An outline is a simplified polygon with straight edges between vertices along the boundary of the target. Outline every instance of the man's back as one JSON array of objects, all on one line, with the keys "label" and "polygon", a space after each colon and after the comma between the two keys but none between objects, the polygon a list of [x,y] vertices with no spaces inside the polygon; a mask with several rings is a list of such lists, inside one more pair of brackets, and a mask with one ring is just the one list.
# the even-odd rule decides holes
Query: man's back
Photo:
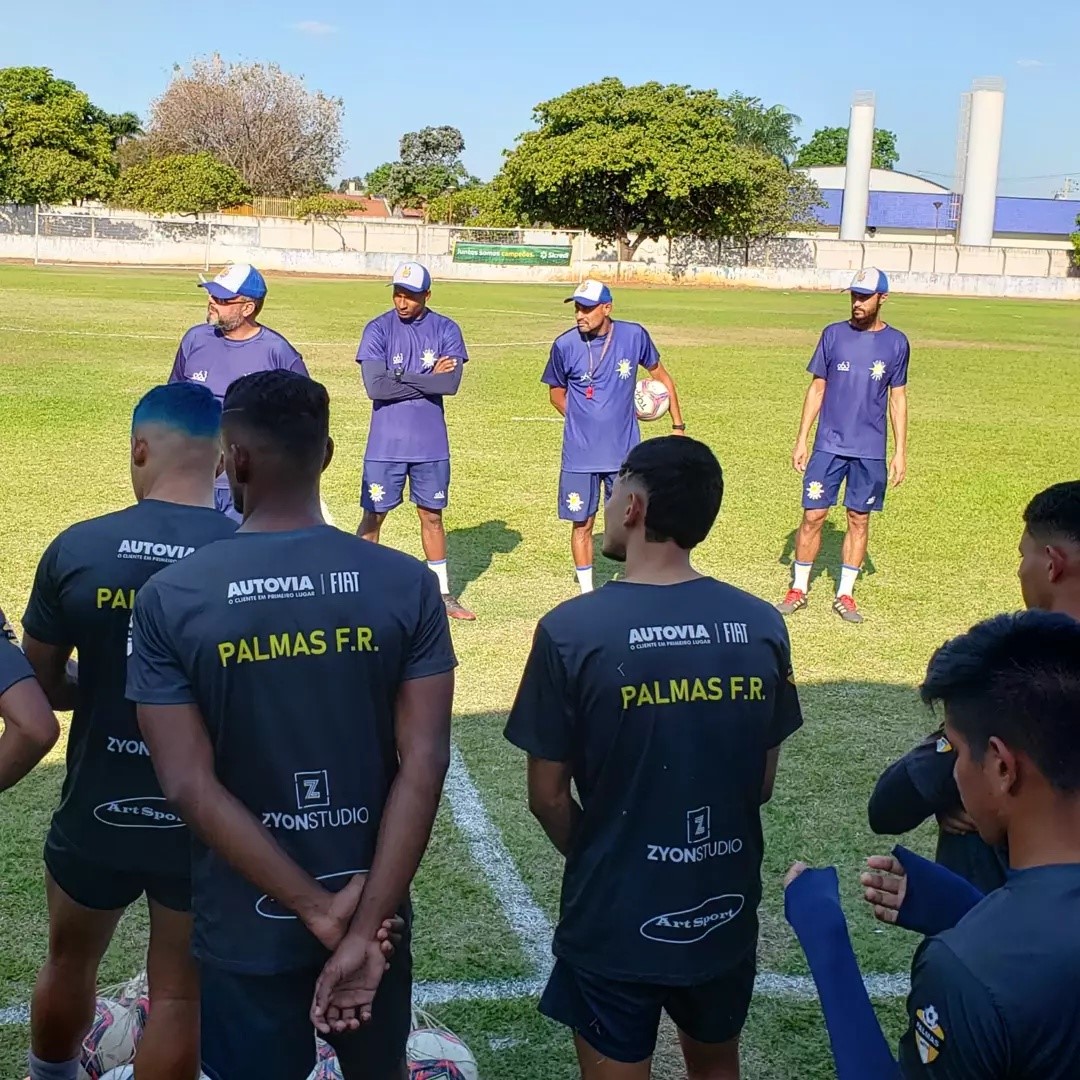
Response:
[{"label": "man's back", "polygon": [[555,952],[580,967],[611,978],[690,986],[716,977],[745,957],[756,944],[762,846],[760,807],[767,753],[802,724],[791,672],[788,638],[782,619],[769,605],[725,583],[705,577],[666,587],[618,582],[564,604],[540,621],[538,646],[507,727],[507,736],[533,756],[572,762],[585,816],[568,858]]},{"label": "man's back", "polygon": [[52,542],[40,561],[24,621],[26,633],[45,644],[75,647],[79,663],[78,697],[67,745],[67,771],[61,801],[53,825],[66,841],[106,863],[128,871],[186,873],[186,836],[177,817],[169,812],[138,730],[134,706],[124,698],[131,615],[136,595],[153,574],[207,544],[231,536],[237,526],[212,509],[147,499],[122,510],[73,525]]},{"label": "man's back", "polygon": [[[345,884],[351,874],[370,869],[384,802],[397,770],[393,708],[401,681],[447,671],[455,665],[435,576],[414,559],[323,525],[286,532],[241,532],[227,545],[216,545],[154,579],[140,598],[130,688],[144,703],[197,703],[214,746],[215,771],[222,784],[252,811],[294,860],[333,891]],[[237,971],[269,973],[321,962],[325,955],[316,941],[285,909],[244,880],[208,849],[198,846],[194,864],[196,948],[200,957]]]},{"label": "man's back", "polygon": [[922,1076],[924,1066],[933,1062],[930,1074],[952,1080],[1005,1077],[1062,1080],[1076,1076],[1080,1052],[1080,934],[1074,914],[1080,909],[1080,864],[1044,866],[1010,873],[1008,882],[984,899],[952,929],[925,941],[916,957],[912,971],[911,1028],[901,1043],[901,1062],[905,1075]]}]

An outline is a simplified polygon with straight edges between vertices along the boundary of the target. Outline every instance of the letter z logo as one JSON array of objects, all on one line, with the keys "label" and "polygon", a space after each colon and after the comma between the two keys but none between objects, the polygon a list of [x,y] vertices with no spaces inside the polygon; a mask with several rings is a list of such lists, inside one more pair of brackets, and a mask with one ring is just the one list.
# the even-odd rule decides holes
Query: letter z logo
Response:
[{"label": "letter z logo", "polygon": [[328,780],[326,769],[321,771],[296,772],[294,776],[297,805],[299,810],[330,807],[330,800]]},{"label": "letter z logo", "polygon": [[706,806],[687,813],[687,844],[692,845],[709,841],[711,834],[711,807]]}]

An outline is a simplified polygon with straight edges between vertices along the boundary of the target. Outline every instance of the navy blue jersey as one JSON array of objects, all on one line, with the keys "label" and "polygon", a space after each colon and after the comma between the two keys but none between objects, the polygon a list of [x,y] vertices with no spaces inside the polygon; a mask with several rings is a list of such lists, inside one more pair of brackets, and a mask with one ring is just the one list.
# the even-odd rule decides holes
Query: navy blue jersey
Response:
[{"label": "navy blue jersey", "polygon": [[1080,1059],[1080,926],[1075,916],[1080,907],[1080,865],[1055,865],[1010,872],[1007,883],[985,898],[953,928],[925,941],[915,956],[908,1007],[909,1028],[900,1043],[900,1060],[903,1076],[944,1080],[1071,1080],[1077,1076]]},{"label": "navy blue jersey", "polygon": [[726,583],[705,577],[666,587],[616,582],[561,605],[541,620],[506,731],[507,738],[534,758],[570,763],[585,815],[567,859],[554,953],[577,967],[614,979],[685,986],[710,981],[735,967],[756,946],[763,846],[759,806],[767,755],[802,724],[785,622],[772,606]]},{"label": "navy blue jersey", "polygon": [[907,385],[910,349],[907,336],[889,325],[877,331],[855,329],[850,322],[837,322],[826,327],[808,366],[811,375],[827,380],[813,449],[845,457],[885,459],[887,446],[886,421],[889,388]]},{"label": "navy blue jersey", "polygon": [[18,645],[15,635],[2,610],[0,610],[0,696],[17,683],[33,676],[33,671]]},{"label": "navy blue jersey", "polygon": [[[456,664],[437,578],[415,558],[323,525],[288,532],[238,533],[233,540],[208,547],[154,577],[138,596],[133,624],[133,653],[129,666],[128,697],[141,704],[197,704],[213,742],[215,771],[220,782],[260,820],[291,858],[332,892],[344,886],[353,874],[370,870],[385,802],[398,767],[394,727],[394,705],[402,682],[449,671]],[[193,863],[194,950],[202,961],[240,972],[270,974],[322,964],[326,951],[293,914],[237,873],[213,851],[196,842]]]},{"label": "navy blue jersey", "polygon": [[131,618],[137,593],[153,574],[207,544],[232,536],[238,526],[216,510],[147,499],[127,508],[70,526],[49,545],[40,561],[23,623],[27,634],[49,645],[78,650],[78,694],[67,742],[66,771],[60,804],[53,818],[53,829],[69,844],[95,862],[133,872],[183,876],[188,873],[190,853],[188,829],[166,803],[137,724],[135,709],[124,697]]},{"label": "navy blue jersey", "polygon": [[641,440],[634,401],[637,368],[642,366],[651,372],[660,363],[660,356],[647,331],[636,322],[612,321],[609,333],[588,338],[575,328],[565,332],[554,341],[542,379],[543,384],[567,390],[562,457],[562,470],[581,473],[612,473],[619,469],[629,452]]}]

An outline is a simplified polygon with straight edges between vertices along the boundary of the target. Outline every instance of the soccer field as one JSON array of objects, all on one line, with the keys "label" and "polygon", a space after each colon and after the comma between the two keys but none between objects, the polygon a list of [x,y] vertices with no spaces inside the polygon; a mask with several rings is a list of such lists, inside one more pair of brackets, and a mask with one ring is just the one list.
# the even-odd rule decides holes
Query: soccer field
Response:
[{"label": "soccer field", "polygon": [[[911,338],[909,477],[872,520],[868,562],[855,592],[867,622],[848,626],[829,609],[840,561],[841,510],[828,521],[809,608],[791,618],[794,661],[807,723],[782,752],[775,796],[766,809],[765,893],[760,953],[761,986],[744,1037],[744,1075],[752,1080],[833,1076],[825,1032],[798,947],[783,918],[781,881],[791,860],[836,864],[863,973],[904,978],[880,981],[879,1013],[894,1040],[903,1028],[903,989],[915,937],[881,930],[858,899],[857,871],[863,857],[891,846],[867,830],[865,803],[880,769],[932,726],[913,692],[933,647],[979,618],[1021,605],[1015,574],[1021,510],[1034,491],[1080,474],[1080,304],[892,297],[883,314]],[[561,430],[539,379],[552,338],[571,324],[567,287],[436,283],[431,305],[460,322],[471,353],[460,394],[447,405],[454,468],[447,522],[451,585],[479,621],[452,625],[459,658],[454,762],[436,832],[415,886],[418,998],[471,1045],[485,1080],[569,1080],[577,1074],[567,1033],[538,1016],[535,996],[546,970],[560,877],[560,863],[525,807],[524,760],[501,735],[537,618],[576,591],[566,526],[555,518]],[[177,341],[206,310],[191,273],[30,268],[0,266],[0,395],[4,449],[0,478],[0,604],[18,627],[39,555],[65,525],[129,503],[128,430],[132,406],[144,390],[169,376]],[[845,295],[662,288],[616,288],[616,315],[648,326],[678,386],[690,434],[711,444],[725,469],[726,491],[720,520],[695,559],[697,567],[774,601],[786,590],[801,488],[789,458],[807,380],[805,366],[823,324],[848,315]],[[383,282],[272,278],[264,320],[297,344],[314,376],[329,387],[336,456],[324,479],[324,495],[339,527],[356,528],[361,463],[369,409],[353,358],[363,323],[390,304]],[[28,1033],[23,1009],[47,943],[40,849],[64,771],[62,742],[36,772],[0,799],[0,1080],[23,1077]],[[102,971],[102,983],[117,983],[141,968],[146,919],[137,911],[127,915]],[[408,503],[387,518],[383,541],[420,556],[417,518]],[[666,1031],[655,1075],[680,1076]],[[906,842],[925,852],[933,840],[926,829]],[[616,570],[597,559],[598,583]]]}]

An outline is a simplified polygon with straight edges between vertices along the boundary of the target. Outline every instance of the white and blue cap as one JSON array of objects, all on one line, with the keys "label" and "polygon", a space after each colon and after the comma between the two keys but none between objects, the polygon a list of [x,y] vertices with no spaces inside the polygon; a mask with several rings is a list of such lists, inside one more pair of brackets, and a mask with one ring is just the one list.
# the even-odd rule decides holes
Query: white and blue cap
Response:
[{"label": "white and blue cap", "polygon": [[874,267],[866,267],[858,271],[847,291],[860,295],[867,296],[877,294],[887,294],[889,288],[887,276],[883,272]]},{"label": "white and blue cap", "polygon": [[260,272],[250,264],[234,264],[229,266],[210,282],[199,282],[199,287],[205,288],[211,297],[220,300],[230,300],[242,297],[257,301],[263,299],[267,292],[266,282]]},{"label": "white and blue cap", "polygon": [[405,262],[398,266],[394,273],[391,284],[395,287],[399,287],[416,294],[426,293],[431,288],[431,276],[426,267],[417,262]]},{"label": "white and blue cap", "polygon": [[612,295],[607,285],[599,281],[591,279],[587,279],[581,282],[571,297],[565,298],[564,303],[573,302],[582,306],[591,308],[603,304],[612,302]]}]

